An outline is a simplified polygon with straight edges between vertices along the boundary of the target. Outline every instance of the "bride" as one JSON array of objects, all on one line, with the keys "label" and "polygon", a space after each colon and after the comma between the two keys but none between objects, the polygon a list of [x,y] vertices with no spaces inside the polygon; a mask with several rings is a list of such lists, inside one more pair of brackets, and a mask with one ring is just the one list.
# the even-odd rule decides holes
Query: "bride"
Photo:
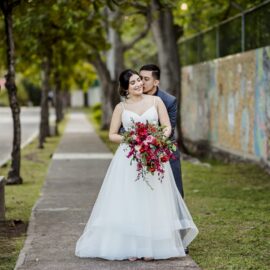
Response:
[{"label": "bride", "polygon": [[109,140],[120,144],[110,164],[94,207],[83,233],[77,242],[75,254],[79,257],[97,257],[112,260],[121,260],[128,259],[133,262],[141,257],[145,260],[160,259],[185,256],[185,249],[198,234],[198,230],[176,186],[169,162],[165,163],[165,171],[162,183],[158,179],[157,174],[147,176],[153,190],[148,187],[145,182],[141,180],[135,181],[138,172],[135,162],[130,165],[130,159],[126,158],[127,153],[124,149],[128,146],[121,143],[124,136],[117,134],[121,125],[127,130],[134,122],[144,122],[159,123],[165,126],[164,135],[170,137],[171,128],[168,114],[165,105],[158,96],[143,95],[143,84],[137,72],[129,69],[122,72],[119,77],[120,89],[120,95],[124,97],[124,102],[120,102],[115,108],[112,117],[109,134]]}]

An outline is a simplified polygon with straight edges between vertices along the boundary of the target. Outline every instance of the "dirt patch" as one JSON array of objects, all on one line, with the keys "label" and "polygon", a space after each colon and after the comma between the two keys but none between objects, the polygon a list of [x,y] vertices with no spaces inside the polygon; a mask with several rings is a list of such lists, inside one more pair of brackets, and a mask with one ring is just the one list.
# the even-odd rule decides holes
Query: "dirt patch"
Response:
[{"label": "dirt patch", "polygon": [[18,237],[26,233],[27,228],[28,224],[25,223],[21,220],[8,220],[6,221],[0,221],[0,236],[1,238],[6,237]]},{"label": "dirt patch", "polygon": [[38,159],[38,154],[34,152],[28,154],[26,154],[22,157],[25,158],[27,160],[32,161],[38,163],[44,163],[42,160]]}]

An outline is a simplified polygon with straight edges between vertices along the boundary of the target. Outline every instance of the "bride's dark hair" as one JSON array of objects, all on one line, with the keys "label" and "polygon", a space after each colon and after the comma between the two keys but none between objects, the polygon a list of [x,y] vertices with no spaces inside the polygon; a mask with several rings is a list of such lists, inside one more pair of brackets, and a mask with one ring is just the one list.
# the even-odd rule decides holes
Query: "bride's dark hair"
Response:
[{"label": "bride's dark hair", "polygon": [[131,76],[135,74],[139,76],[138,72],[134,70],[130,69],[125,69],[127,70],[122,71],[119,77],[119,92],[120,96],[127,98],[128,94],[129,81]]}]

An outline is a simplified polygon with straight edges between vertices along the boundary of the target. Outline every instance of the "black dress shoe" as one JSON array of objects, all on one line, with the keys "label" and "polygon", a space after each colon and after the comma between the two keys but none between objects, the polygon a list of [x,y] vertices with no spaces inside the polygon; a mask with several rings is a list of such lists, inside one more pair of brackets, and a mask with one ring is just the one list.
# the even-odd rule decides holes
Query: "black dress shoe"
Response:
[{"label": "black dress shoe", "polygon": [[187,248],[189,247],[185,248],[185,254],[187,254],[188,256],[189,252],[189,248]]}]

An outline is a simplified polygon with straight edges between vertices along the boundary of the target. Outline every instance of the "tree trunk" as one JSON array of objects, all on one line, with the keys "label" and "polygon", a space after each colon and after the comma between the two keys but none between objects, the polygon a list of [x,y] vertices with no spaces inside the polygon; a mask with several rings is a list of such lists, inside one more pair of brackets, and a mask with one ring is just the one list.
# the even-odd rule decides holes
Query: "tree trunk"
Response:
[{"label": "tree trunk", "polygon": [[84,107],[87,108],[89,107],[88,96],[88,90],[85,92],[83,92],[84,102]]},{"label": "tree trunk", "polygon": [[106,63],[103,62],[99,54],[98,54],[96,58],[92,63],[95,67],[98,73],[101,85],[102,93],[102,129],[109,128],[111,116],[113,108],[120,102],[120,96],[118,92],[118,80],[120,73],[125,69],[124,60],[124,52],[129,49],[133,47],[135,43],[145,37],[149,29],[149,23],[147,23],[147,27],[137,36],[133,40],[127,44],[123,43],[119,30],[121,22],[121,17],[116,7],[113,11],[106,7],[105,11],[107,20],[105,20],[108,36],[108,41],[111,46],[106,55]]},{"label": "tree trunk", "polygon": [[96,69],[97,70],[101,85],[102,95],[102,112],[101,129],[105,130],[109,128],[113,109],[112,102],[112,95],[116,95],[115,90],[115,81],[111,80],[110,74],[105,64],[100,57],[100,55],[96,55],[96,58],[92,62]]},{"label": "tree trunk", "polygon": [[57,123],[60,123],[63,119],[64,118],[63,111],[63,106],[62,83],[61,79],[60,74],[59,72],[56,72],[55,77],[55,97],[54,101],[55,105],[56,119]]},{"label": "tree trunk", "polygon": [[64,88],[62,97],[63,109],[63,115],[65,111],[65,109],[66,109],[70,107],[71,105],[71,96],[69,91],[68,88],[67,89],[64,85],[63,90]]},{"label": "tree trunk", "polygon": [[41,107],[40,123],[39,140],[39,148],[44,148],[44,143],[47,136],[50,136],[49,116],[48,95],[48,94],[50,87],[49,81],[50,77],[50,64],[51,54],[49,51],[48,54],[44,57],[42,65],[42,86]]},{"label": "tree trunk", "polygon": [[0,6],[2,11],[4,15],[7,52],[7,59],[8,71],[6,77],[6,87],[8,90],[9,101],[13,119],[13,143],[11,157],[11,166],[7,179],[7,184],[22,184],[23,181],[20,175],[21,151],[21,134],[20,111],[20,107],[18,103],[17,96],[17,88],[15,82],[15,49],[12,29],[13,25],[12,16],[12,11],[13,7],[6,1],[1,1]]},{"label": "tree trunk", "polygon": [[3,221],[5,221],[5,180],[3,176],[0,176],[0,222]]},{"label": "tree trunk", "polygon": [[184,152],[188,152],[184,144],[181,123],[181,112],[180,108],[181,104],[181,70],[177,42],[177,36],[173,22],[173,17],[172,12],[169,8],[162,5],[159,0],[152,0],[151,5],[151,12],[152,20],[151,27],[153,34],[158,50],[158,57],[159,65],[161,70],[160,87],[168,91],[173,95],[177,97],[178,103],[178,115],[177,128],[178,142],[180,150]]},{"label": "tree trunk", "polygon": [[62,84],[60,76],[60,74],[57,70],[54,77],[55,81],[55,84],[54,99],[55,113],[56,117],[55,122],[55,135],[59,135],[58,125],[63,119],[63,101],[62,88]]},{"label": "tree trunk", "polygon": [[111,95],[111,99],[112,107],[113,109],[120,101],[120,97],[118,93],[118,78],[120,74],[124,69],[124,45],[121,36],[117,30],[113,27],[111,25],[119,19],[120,19],[119,12],[118,10],[113,11],[109,9],[107,10],[109,23],[108,30],[108,40],[111,45],[110,51],[109,49],[107,53],[106,64],[106,65],[110,75],[111,85],[112,83],[115,87],[113,91],[112,89]]},{"label": "tree trunk", "polygon": [[113,109],[120,101],[120,96],[118,90],[118,79],[120,74],[124,69],[124,63],[123,56],[124,54],[122,46],[123,45],[119,35],[114,29],[114,39],[113,43],[111,43],[112,47],[111,52],[111,56],[107,58],[107,69],[109,70],[111,83],[114,87],[111,92],[111,105]]},{"label": "tree trunk", "polygon": [[107,20],[105,20],[108,35],[107,37],[111,47],[108,51],[106,55],[106,63],[103,62],[100,55],[92,62],[97,70],[101,84],[102,94],[102,129],[109,128],[111,116],[113,108],[120,102],[120,96],[118,92],[118,79],[121,72],[125,69],[124,60],[124,52],[129,49],[133,47],[135,43],[145,37],[149,29],[149,22],[146,28],[137,36],[133,40],[127,44],[123,43],[119,30],[121,22],[121,17],[116,7],[113,11],[106,7],[105,11]]},{"label": "tree trunk", "polygon": [[151,6],[152,22],[151,27],[158,50],[158,59],[161,71],[161,75],[160,84],[162,89],[165,89],[172,94],[176,96],[180,89],[180,80],[179,76],[180,72],[180,64],[177,44],[176,41],[176,36],[173,21],[173,16],[171,11],[169,8],[162,6],[159,0],[152,0]]},{"label": "tree trunk", "polygon": [[60,89],[59,89],[56,84],[56,88],[54,92],[55,96],[54,94],[55,113],[55,135],[58,136],[59,136],[59,131],[58,126],[62,119],[63,119],[63,115],[62,110],[63,109],[61,95]]},{"label": "tree trunk", "polygon": [[63,99],[62,90],[61,90],[57,88],[55,92],[55,104],[56,116],[56,120],[58,124],[62,121],[64,116],[63,115]]}]

